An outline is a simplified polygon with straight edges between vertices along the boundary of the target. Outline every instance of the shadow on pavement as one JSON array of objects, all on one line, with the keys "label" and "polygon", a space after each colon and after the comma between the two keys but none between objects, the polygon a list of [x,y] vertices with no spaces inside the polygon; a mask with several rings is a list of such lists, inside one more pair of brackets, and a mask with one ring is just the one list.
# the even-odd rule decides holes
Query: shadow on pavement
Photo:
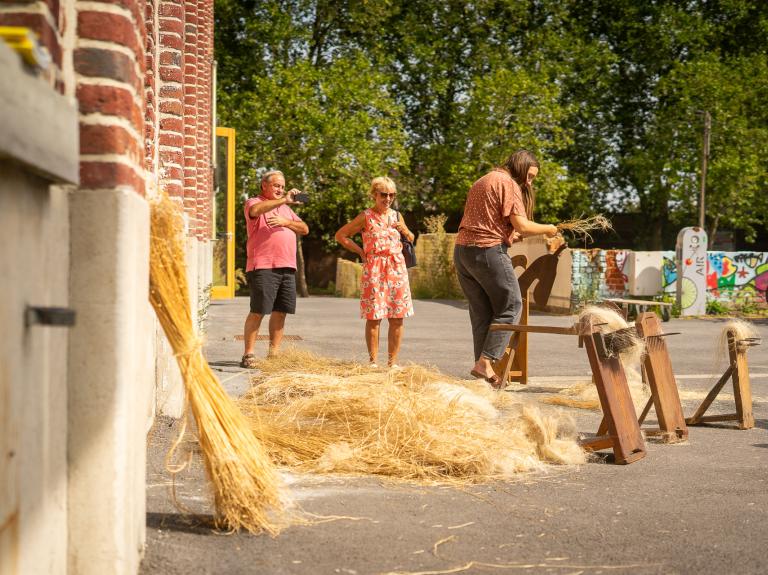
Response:
[{"label": "shadow on pavement", "polygon": [[189,533],[207,535],[213,535],[217,533],[213,515],[194,515],[174,513],[167,513],[147,512],[147,527]]}]

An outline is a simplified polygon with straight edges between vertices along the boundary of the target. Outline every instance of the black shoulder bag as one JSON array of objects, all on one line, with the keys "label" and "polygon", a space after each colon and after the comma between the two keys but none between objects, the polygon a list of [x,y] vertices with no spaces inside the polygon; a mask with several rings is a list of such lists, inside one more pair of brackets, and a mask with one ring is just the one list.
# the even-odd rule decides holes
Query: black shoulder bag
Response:
[{"label": "black shoulder bag", "polygon": [[[417,265],[414,245],[406,236],[401,233],[400,239],[402,246],[402,252],[407,269]],[[399,211],[392,210],[395,212],[398,223],[400,219]]]}]

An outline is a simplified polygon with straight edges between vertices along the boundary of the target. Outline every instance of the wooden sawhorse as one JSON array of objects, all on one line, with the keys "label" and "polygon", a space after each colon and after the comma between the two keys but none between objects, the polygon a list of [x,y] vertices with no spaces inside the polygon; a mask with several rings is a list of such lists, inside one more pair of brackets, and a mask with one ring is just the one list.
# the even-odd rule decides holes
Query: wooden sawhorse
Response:
[{"label": "wooden sawhorse", "polygon": [[603,413],[604,432],[581,442],[582,448],[591,451],[613,448],[615,462],[619,464],[629,464],[646,456],[645,443],[640,429],[624,371],[618,355],[614,350],[614,339],[610,333],[603,335],[588,316],[577,326],[565,327],[495,324],[490,327],[491,331],[508,331],[520,333],[543,333],[579,336],[586,350]]},{"label": "wooden sawhorse", "polygon": [[[754,419],[752,411],[752,400],[748,366],[746,354],[748,348],[760,344],[760,338],[751,338],[739,339],[735,330],[729,329],[727,333],[727,344],[730,363],[729,366],[692,416],[686,419],[688,425],[695,426],[706,423],[725,421],[736,421],[739,429],[750,429],[754,427]],[[706,416],[704,415],[729,378],[732,378],[734,394],[736,413]]]},{"label": "wooden sawhorse", "polygon": [[[635,325],[636,333],[646,341],[646,352],[643,362],[644,376],[651,389],[651,395],[638,420],[638,424],[642,425],[652,406],[654,406],[659,424],[658,428],[644,430],[647,436],[658,436],[663,443],[675,443],[687,440],[688,432],[667,347],[663,338],[669,334],[664,334],[658,316],[652,312],[644,312],[638,316]],[[603,421],[598,430],[598,435],[606,432],[607,428]]]}]

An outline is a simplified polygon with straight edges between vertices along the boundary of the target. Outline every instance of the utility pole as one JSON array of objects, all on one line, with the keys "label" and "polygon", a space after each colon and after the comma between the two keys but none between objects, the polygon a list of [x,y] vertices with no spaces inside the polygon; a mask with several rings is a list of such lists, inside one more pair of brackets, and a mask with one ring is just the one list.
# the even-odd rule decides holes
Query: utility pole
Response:
[{"label": "utility pole", "polygon": [[709,154],[711,123],[711,117],[708,111],[703,112],[704,119],[703,146],[701,180],[699,203],[699,227],[704,229],[705,221],[705,196],[706,184],[707,166]]}]

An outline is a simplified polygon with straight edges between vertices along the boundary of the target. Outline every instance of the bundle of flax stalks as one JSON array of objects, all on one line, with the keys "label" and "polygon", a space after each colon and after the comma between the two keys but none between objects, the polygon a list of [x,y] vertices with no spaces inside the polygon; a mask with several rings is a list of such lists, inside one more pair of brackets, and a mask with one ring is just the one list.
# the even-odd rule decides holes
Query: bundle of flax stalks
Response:
[{"label": "bundle of flax stalks", "polygon": [[[645,342],[639,335],[625,335],[627,346],[619,355],[626,377],[630,393],[636,408],[641,410],[650,395],[650,390],[643,384],[640,372],[640,363],[645,353]],[[545,397],[539,400],[543,403],[585,409],[601,409],[596,385],[590,380],[567,387],[560,391],[558,395]],[[601,333],[612,332],[629,327],[627,321],[618,313],[611,308],[596,306],[587,306],[577,317],[576,322],[578,326],[584,318],[590,318]]]},{"label": "bundle of flax stalks", "polygon": [[557,224],[558,231],[562,233],[569,233],[575,237],[582,238],[586,241],[591,241],[592,237],[589,232],[594,230],[605,231],[613,229],[610,220],[600,214],[583,219],[571,219]]},{"label": "bundle of flax stalks", "polygon": [[397,371],[374,371],[355,364],[324,359],[307,352],[292,350],[279,357],[263,360],[254,388],[239,401],[243,412],[250,417],[260,438],[275,459],[299,471],[353,474],[373,474],[389,478],[430,483],[471,483],[511,477],[519,473],[543,468],[546,463],[577,464],[584,462],[586,456],[577,443],[570,419],[554,413],[544,414],[537,406],[521,404],[510,395],[494,392],[487,384],[454,379],[434,370],[413,365]]},{"label": "bundle of flax stalks", "polygon": [[279,529],[273,513],[281,510],[280,484],[277,472],[267,453],[254,436],[248,423],[219,383],[202,354],[200,342],[193,328],[183,245],[183,230],[180,209],[163,193],[151,206],[150,301],[177,358],[187,394],[187,400],[196,424],[207,475],[212,484],[218,526],[233,530],[244,528],[253,533],[265,531],[275,535]]}]

